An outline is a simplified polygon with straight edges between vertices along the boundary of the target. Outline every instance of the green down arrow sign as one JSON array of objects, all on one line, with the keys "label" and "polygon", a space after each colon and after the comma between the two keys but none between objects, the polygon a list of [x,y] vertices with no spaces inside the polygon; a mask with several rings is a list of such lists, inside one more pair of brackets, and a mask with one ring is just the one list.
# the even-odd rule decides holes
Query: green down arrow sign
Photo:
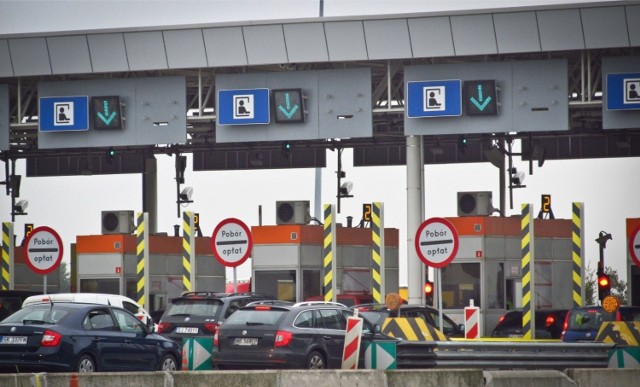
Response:
[{"label": "green down arrow sign", "polygon": [[298,123],[305,122],[304,106],[303,102],[302,89],[279,89],[272,91],[272,100],[274,108],[275,123]]},{"label": "green down arrow sign", "polygon": [[465,107],[466,115],[470,116],[487,115],[497,115],[497,101],[495,80],[481,80],[479,81],[465,81],[463,86],[464,94],[463,98],[465,102]]},{"label": "green down arrow sign", "polygon": [[91,97],[92,118],[93,128],[98,130],[107,129],[122,129],[121,106],[119,96],[104,96],[102,97]]}]

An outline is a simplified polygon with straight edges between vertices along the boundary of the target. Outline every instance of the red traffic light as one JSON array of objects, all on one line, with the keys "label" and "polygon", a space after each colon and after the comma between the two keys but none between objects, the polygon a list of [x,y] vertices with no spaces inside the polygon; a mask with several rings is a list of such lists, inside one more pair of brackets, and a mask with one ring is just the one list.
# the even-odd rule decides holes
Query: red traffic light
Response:
[{"label": "red traffic light", "polygon": [[607,275],[603,275],[598,278],[598,285],[601,287],[605,287],[609,286],[610,283],[609,278]]},{"label": "red traffic light", "polygon": [[600,301],[601,301],[607,296],[610,294],[611,284],[610,277],[606,274],[602,274],[598,276],[598,296]]},{"label": "red traffic light", "polygon": [[424,286],[424,291],[427,296],[429,296],[433,295],[433,289],[434,291],[433,282],[429,281],[427,281]]}]

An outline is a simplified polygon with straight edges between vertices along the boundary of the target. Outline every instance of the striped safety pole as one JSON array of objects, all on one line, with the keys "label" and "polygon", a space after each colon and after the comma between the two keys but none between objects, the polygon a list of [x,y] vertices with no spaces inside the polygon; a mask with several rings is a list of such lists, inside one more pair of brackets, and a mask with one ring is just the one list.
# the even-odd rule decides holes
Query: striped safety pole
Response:
[{"label": "striped safety pole", "polygon": [[325,302],[336,302],[336,296],[334,288],[335,268],[335,253],[336,249],[335,232],[335,205],[325,204],[323,212],[324,241],[323,246],[323,276],[324,298]]},{"label": "striped safety pole", "polygon": [[522,204],[521,225],[521,254],[522,276],[522,291],[523,311],[522,313],[523,339],[535,339],[535,321],[534,314],[535,304],[534,251],[533,245],[534,227],[534,221],[532,215],[532,204]]},{"label": "striped safety pole", "polygon": [[148,223],[148,213],[137,213],[136,243],[137,263],[136,269],[137,279],[137,284],[136,288],[137,292],[137,302],[143,307],[147,308],[149,305],[149,291],[148,287],[149,271],[146,267],[149,261],[148,257],[149,255],[149,234],[147,225]]},{"label": "striped safety pole", "polygon": [[582,307],[584,303],[585,292],[584,285],[584,279],[583,275],[584,271],[583,263],[584,263],[583,254],[584,250],[583,246],[584,218],[584,203],[580,202],[572,202],[572,251],[573,271],[572,275],[573,281],[573,291],[572,295],[573,303],[573,307]]},{"label": "striped safety pole", "polygon": [[372,294],[375,303],[383,303],[385,291],[385,276],[384,272],[385,264],[385,260],[384,253],[385,249],[384,236],[384,204],[380,202],[374,202],[372,208],[372,240],[373,244],[372,257]]},{"label": "striped safety pole", "polygon": [[1,267],[0,290],[8,290],[13,289],[13,278],[14,246],[14,232],[13,223],[9,222],[2,222],[2,258]]},{"label": "striped safety pole", "polygon": [[190,211],[183,211],[183,218],[182,226],[183,232],[183,246],[182,253],[183,257],[182,261],[183,267],[183,281],[184,291],[193,291],[195,288],[195,243],[194,214]]}]

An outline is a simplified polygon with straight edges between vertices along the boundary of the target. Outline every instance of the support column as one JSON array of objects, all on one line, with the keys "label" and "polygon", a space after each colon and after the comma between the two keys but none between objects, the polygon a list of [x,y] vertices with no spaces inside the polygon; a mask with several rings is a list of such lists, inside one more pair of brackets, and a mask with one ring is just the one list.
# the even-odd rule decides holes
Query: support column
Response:
[{"label": "support column", "polygon": [[424,211],[423,176],[422,141],[422,136],[408,136],[406,139],[406,150],[407,164],[406,168],[407,178],[407,269],[409,304],[420,304],[424,303],[424,293],[422,289],[424,266],[422,262],[418,257],[415,247],[415,236],[418,229],[424,219]]},{"label": "support column", "polygon": [[147,228],[150,234],[157,234],[157,212],[158,214],[157,205],[157,161],[154,155],[147,155],[144,161],[143,184],[143,204],[142,202],[143,212],[147,213],[149,218]]}]

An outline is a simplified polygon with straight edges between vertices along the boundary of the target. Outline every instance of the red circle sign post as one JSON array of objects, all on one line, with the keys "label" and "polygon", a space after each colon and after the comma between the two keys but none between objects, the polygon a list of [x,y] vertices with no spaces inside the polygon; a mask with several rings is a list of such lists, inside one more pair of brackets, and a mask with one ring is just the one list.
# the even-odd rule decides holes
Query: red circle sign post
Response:
[{"label": "red circle sign post", "polygon": [[45,275],[55,270],[59,265],[63,256],[63,247],[61,239],[58,233],[54,230],[45,226],[40,226],[31,231],[26,239],[23,249],[27,264],[34,273]]},{"label": "red circle sign post", "polygon": [[636,265],[640,268],[640,225],[630,234],[629,241],[629,250],[630,254]]},{"label": "red circle sign post", "polygon": [[252,247],[252,240],[249,228],[240,220],[233,218],[227,218],[218,224],[212,235],[211,246],[214,256],[223,266],[230,267],[237,267],[246,261],[250,255]]},{"label": "red circle sign post", "polygon": [[415,240],[415,245],[419,258],[428,266],[436,268],[442,268],[451,262],[456,256],[459,244],[458,235],[454,226],[448,220],[441,218],[430,218],[421,224],[416,233]]}]

